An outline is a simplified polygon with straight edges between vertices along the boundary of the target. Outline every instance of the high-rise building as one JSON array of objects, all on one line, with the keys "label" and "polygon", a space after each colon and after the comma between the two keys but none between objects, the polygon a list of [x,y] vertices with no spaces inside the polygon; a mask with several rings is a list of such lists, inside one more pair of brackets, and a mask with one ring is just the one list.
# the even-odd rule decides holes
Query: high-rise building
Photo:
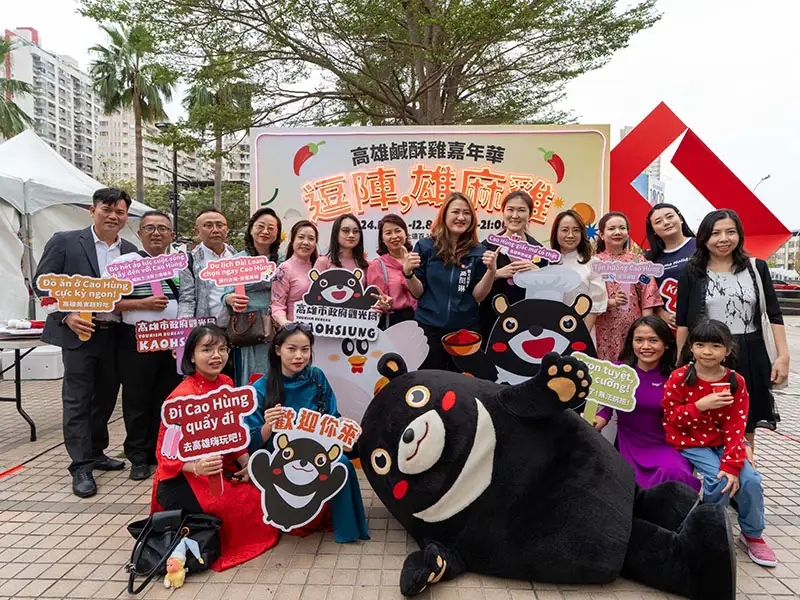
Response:
[{"label": "high-rise building", "polygon": [[239,181],[250,182],[250,141],[248,135],[235,134],[227,137],[222,143],[228,155],[223,158],[222,180],[226,181]]},{"label": "high-rise building", "polygon": [[767,261],[770,267],[775,268],[793,271],[800,268],[800,256],[798,256],[800,252],[800,230],[793,230],[791,238],[784,243]]},{"label": "high-rise building", "polygon": [[96,123],[100,108],[92,88],[90,76],[81,70],[76,60],[68,56],[58,55],[41,48],[38,30],[28,27],[21,27],[14,30],[5,30],[5,37],[15,44],[3,68],[6,77],[29,83],[34,89],[33,95],[27,94],[12,98],[23,111],[34,119],[34,130],[63,157],[89,175],[93,175],[93,160]]}]

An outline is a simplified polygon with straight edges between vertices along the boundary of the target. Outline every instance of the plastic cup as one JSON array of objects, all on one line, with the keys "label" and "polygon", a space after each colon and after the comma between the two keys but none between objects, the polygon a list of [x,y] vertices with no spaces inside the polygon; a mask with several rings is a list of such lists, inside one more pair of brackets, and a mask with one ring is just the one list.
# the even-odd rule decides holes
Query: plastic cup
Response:
[{"label": "plastic cup", "polygon": [[710,384],[714,393],[719,394],[730,394],[730,382],[721,382],[719,383],[714,383]]}]

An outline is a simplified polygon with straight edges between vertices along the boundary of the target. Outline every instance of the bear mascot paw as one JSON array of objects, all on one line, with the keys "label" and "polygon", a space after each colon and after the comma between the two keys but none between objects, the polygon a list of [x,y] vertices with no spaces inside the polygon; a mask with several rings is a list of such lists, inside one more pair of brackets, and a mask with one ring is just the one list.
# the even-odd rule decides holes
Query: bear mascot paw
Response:
[{"label": "bear mascot paw", "polygon": [[592,380],[585,364],[574,358],[553,353],[546,355],[536,377],[513,387],[454,373],[431,370],[408,372],[400,355],[384,354],[378,370],[390,381],[378,391],[363,417],[359,451],[364,472],[379,498],[416,541],[420,549],[407,556],[400,577],[400,592],[409,596],[467,571],[501,577],[560,584],[605,584],[621,575],[660,590],[698,600],[734,600],[736,575],[733,539],[724,507],[697,504],[697,493],[682,484],[667,483],[644,490],[637,487],[632,468],[607,441],[571,409],[584,403]]}]

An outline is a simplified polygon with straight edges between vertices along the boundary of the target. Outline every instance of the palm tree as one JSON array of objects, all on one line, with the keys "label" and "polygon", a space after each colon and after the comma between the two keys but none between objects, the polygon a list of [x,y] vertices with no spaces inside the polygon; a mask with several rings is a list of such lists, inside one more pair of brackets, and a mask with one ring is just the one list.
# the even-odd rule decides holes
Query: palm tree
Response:
[{"label": "palm tree", "polygon": [[215,141],[215,172],[214,176],[215,190],[215,206],[218,210],[221,206],[222,159],[223,155],[222,143],[224,135],[249,128],[252,118],[252,85],[245,82],[242,72],[223,70],[220,65],[212,63],[198,73],[194,83],[187,91],[183,100],[183,106],[189,113],[189,121],[201,130],[211,128]]},{"label": "palm tree", "polygon": [[171,100],[173,87],[177,78],[176,74],[154,61],[156,48],[148,31],[141,25],[125,26],[102,26],[111,41],[110,46],[96,45],[89,49],[96,57],[90,67],[95,89],[104,107],[105,114],[109,115],[126,108],[133,108],[135,128],[136,200],[142,203],[144,195],[142,140],[142,120],[152,123],[156,120],[165,118],[164,102]]},{"label": "palm tree", "polygon": [[[23,111],[12,99],[15,95],[33,94],[33,87],[25,82],[4,77],[0,77],[0,137],[9,138],[23,131],[34,122],[32,118]],[[13,47],[11,40],[5,39],[0,39],[0,64],[4,64]]]}]

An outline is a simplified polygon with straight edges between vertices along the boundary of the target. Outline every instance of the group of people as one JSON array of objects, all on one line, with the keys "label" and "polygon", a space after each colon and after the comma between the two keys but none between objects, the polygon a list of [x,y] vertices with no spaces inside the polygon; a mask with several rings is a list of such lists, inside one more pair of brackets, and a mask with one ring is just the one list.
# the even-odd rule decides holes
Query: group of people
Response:
[{"label": "group of people", "polygon": [[[217,568],[226,568],[257,555],[278,542],[278,531],[263,523],[259,496],[245,469],[251,452],[272,446],[272,428],[284,407],[309,408],[337,416],[336,397],[323,372],[312,364],[313,335],[309,327],[295,322],[294,306],[310,288],[309,272],[337,267],[366,272],[366,282],[379,288],[373,308],[382,314],[380,328],[415,319],[429,340],[429,354],[420,368],[457,370],[440,340],[464,328],[482,332],[485,339],[497,320],[491,299],[502,293],[510,304],[523,299],[526,293],[512,281],[515,274],[548,266],[545,260],[513,260],[496,245],[479,242],[475,206],[466,195],[453,191],[443,203],[428,235],[412,247],[405,219],[390,213],[378,225],[378,256],[367,260],[361,223],[352,213],[334,221],[327,253],[320,256],[316,224],[304,219],[292,225],[285,254],[280,251],[283,231],[280,217],[269,207],[257,210],[248,223],[242,256],[267,256],[279,266],[272,281],[246,285],[244,294],[218,287],[198,276],[209,260],[237,256],[227,242],[227,220],[218,210],[204,210],[196,217],[197,246],[189,253],[189,265],[176,280],[164,281],[162,296],[153,296],[150,285],[138,286],[117,305],[116,313],[97,314],[90,323],[74,313],[50,314],[42,340],[63,347],[65,372],[63,388],[64,430],[75,494],[84,498],[97,492],[91,469],[123,469],[125,464],[103,454],[108,444],[107,426],[121,382],[126,433],[125,454],[132,463],[131,479],[154,478],[153,508],[200,510],[223,517],[223,558]],[[584,320],[601,359],[630,364],[640,377],[636,408],[631,414],[600,410],[593,425],[600,431],[616,418],[618,429],[615,444],[633,467],[641,487],[675,479],[703,492],[704,502],[737,500],[743,539],[754,562],[774,566],[776,557],[761,536],[764,526],[761,477],[754,467],[754,428],[775,428],[779,418],[770,388],[787,381],[789,358],[783,320],[766,264],[746,255],[742,223],[734,211],[718,210],[705,216],[695,236],[676,206],[659,203],[647,215],[648,250],[643,256],[632,249],[629,218],[619,211],[603,215],[598,224],[599,239],[593,245],[581,216],[571,209],[555,215],[548,245],[561,253],[561,264],[580,274],[580,285],[563,297],[566,304],[585,293],[593,303]],[[160,424],[160,405],[168,397],[202,394],[231,383],[256,385],[260,409],[248,417],[251,447],[237,454],[182,463],[155,452],[165,431]],[[46,246],[37,272],[103,276],[107,264],[128,253],[131,260],[169,252],[173,238],[171,218],[158,210],[144,214],[139,224],[142,252],[120,238],[131,199],[121,190],[103,189],[95,193],[90,229],[56,234]],[[136,352],[134,323],[179,317],[213,317],[222,325],[241,312],[254,312],[265,321],[268,342],[232,348],[223,328],[212,325],[196,328],[186,341],[180,381],[172,352]],[[343,456],[352,477],[316,520],[295,533],[304,534],[320,528],[333,531],[338,543],[369,538],[354,466]],[[527,193],[516,190],[502,201],[503,236],[541,246],[527,231],[534,203]],[[647,261],[663,264],[664,275],[628,286],[603,279],[591,266],[599,261]],[[232,479],[222,497],[211,496],[206,478],[224,473]],[[91,333],[89,341],[81,343],[77,335]]]}]

